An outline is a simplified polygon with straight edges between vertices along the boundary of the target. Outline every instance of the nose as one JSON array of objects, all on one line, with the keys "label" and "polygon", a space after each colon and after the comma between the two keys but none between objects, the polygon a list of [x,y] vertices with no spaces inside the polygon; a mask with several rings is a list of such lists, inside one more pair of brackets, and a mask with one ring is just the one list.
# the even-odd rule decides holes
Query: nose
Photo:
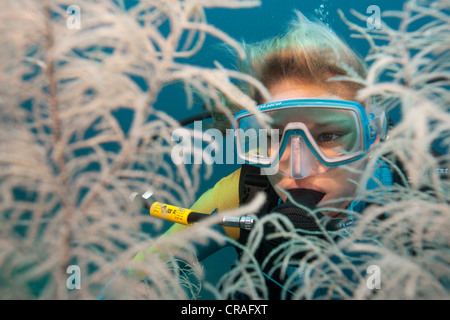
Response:
[{"label": "nose", "polygon": [[290,146],[290,174],[292,178],[296,179],[305,178],[314,174],[317,170],[317,160],[305,141],[302,136],[292,136]]},{"label": "nose", "polygon": [[279,172],[294,179],[301,179],[321,174],[326,172],[332,168],[321,163],[311,149],[307,142],[305,137],[301,134],[294,134],[290,136],[285,148],[279,156],[278,160],[273,168],[263,170],[263,174],[272,175]]}]

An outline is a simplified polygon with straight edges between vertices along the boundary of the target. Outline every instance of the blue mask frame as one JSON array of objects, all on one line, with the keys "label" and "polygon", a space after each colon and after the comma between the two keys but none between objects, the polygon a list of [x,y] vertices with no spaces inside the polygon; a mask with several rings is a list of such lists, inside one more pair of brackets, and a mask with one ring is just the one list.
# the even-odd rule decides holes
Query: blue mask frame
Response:
[{"label": "blue mask frame", "polygon": [[[358,154],[342,161],[328,161],[316,149],[303,129],[290,129],[285,132],[281,144],[278,155],[282,155],[285,150],[291,136],[295,135],[302,137],[316,158],[324,165],[328,167],[333,167],[353,162],[363,157],[372,144],[376,141],[377,135],[380,133],[374,120],[375,114],[368,114],[362,105],[354,101],[331,99],[291,99],[289,100],[275,101],[260,105],[256,107],[260,112],[265,112],[289,108],[314,107],[333,108],[353,111],[357,118],[359,127],[361,132],[361,142],[362,140],[361,150]],[[242,118],[253,114],[247,110],[241,110],[234,116],[232,128],[235,130],[236,137],[235,142],[236,151],[238,155],[245,163],[265,168],[272,167],[275,163],[271,161],[256,159],[242,154],[239,139],[236,133],[238,121]]]}]

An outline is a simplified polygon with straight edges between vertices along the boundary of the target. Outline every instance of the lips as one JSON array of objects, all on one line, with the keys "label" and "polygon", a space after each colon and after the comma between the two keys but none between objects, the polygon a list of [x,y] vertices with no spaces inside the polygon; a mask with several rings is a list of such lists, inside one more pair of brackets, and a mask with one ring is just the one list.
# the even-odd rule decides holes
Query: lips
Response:
[{"label": "lips", "polygon": [[[296,188],[287,190],[291,195],[296,202],[301,204],[311,209],[317,208],[321,208],[321,203],[327,200],[326,197],[326,193],[325,193],[311,189],[303,189]],[[342,219],[346,217],[346,213],[338,212],[325,211],[320,213],[328,216],[332,219]],[[285,203],[286,204],[290,203],[290,200],[286,198]]]},{"label": "lips", "polygon": [[[318,203],[322,200],[325,195],[325,193],[319,192],[309,189],[292,189],[288,191],[293,199],[295,201],[302,204],[311,209],[315,208]],[[291,200],[287,199],[286,203],[289,203],[290,201]]]},{"label": "lips", "polygon": [[294,182],[283,185],[283,183],[280,183],[279,186],[281,188],[284,190],[301,189],[305,189],[312,190],[318,192],[320,192],[326,194],[326,191],[321,188],[316,187],[318,186],[313,186],[312,184],[301,182]]}]

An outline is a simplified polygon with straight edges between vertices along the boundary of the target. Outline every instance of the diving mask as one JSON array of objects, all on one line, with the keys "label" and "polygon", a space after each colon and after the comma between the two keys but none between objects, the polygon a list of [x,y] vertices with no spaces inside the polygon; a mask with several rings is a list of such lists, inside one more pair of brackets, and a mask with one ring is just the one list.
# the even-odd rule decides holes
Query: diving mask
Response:
[{"label": "diving mask", "polygon": [[242,110],[235,115],[233,125],[238,156],[247,163],[264,168],[264,174],[273,174],[279,171],[294,178],[304,178],[308,176],[321,174],[333,167],[349,163],[362,158],[371,145],[375,142],[378,134],[382,134],[383,129],[378,118],[384,117],[384,113],[378,115],[368,114],[362,105],[356,102],[344,100],[314,99],[296,99],[271,102],[256,107],[259,111],[269,116],[272,120],[271,129],[265,129],[259,122],[255,115],[246,110]]}]

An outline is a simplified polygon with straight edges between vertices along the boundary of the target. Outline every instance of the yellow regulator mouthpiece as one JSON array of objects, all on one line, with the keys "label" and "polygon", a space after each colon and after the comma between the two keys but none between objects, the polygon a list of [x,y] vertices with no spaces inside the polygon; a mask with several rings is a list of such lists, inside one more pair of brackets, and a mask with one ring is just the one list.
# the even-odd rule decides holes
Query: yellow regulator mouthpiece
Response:
[{"label": "yellow regulator mouthpiece", "polygon": [[179,223],[185,225],[189,225],[193,224],[188,222],[188,217],[193,210],[188,209],[175,206],[158,202],[154,202],[151,206],[149,210],[150,215],[167,220],[172,222]]},{"label": "yellow regulator mouthpiece", "polygon": [[[155,201],[152,200],[153,192],[149,190],[142,194],[134,192],[130,195],[130,200],[149,211],[150,215],[169,221],[189,226],[210,216],[210,214],[201,213],[188,209]],[[223,216],[221,221],[217,224],[229,227],[234,227],[249,230],[253,227],[254,220],[252,217],[245,216],[239,217],[233,217]]]}]

